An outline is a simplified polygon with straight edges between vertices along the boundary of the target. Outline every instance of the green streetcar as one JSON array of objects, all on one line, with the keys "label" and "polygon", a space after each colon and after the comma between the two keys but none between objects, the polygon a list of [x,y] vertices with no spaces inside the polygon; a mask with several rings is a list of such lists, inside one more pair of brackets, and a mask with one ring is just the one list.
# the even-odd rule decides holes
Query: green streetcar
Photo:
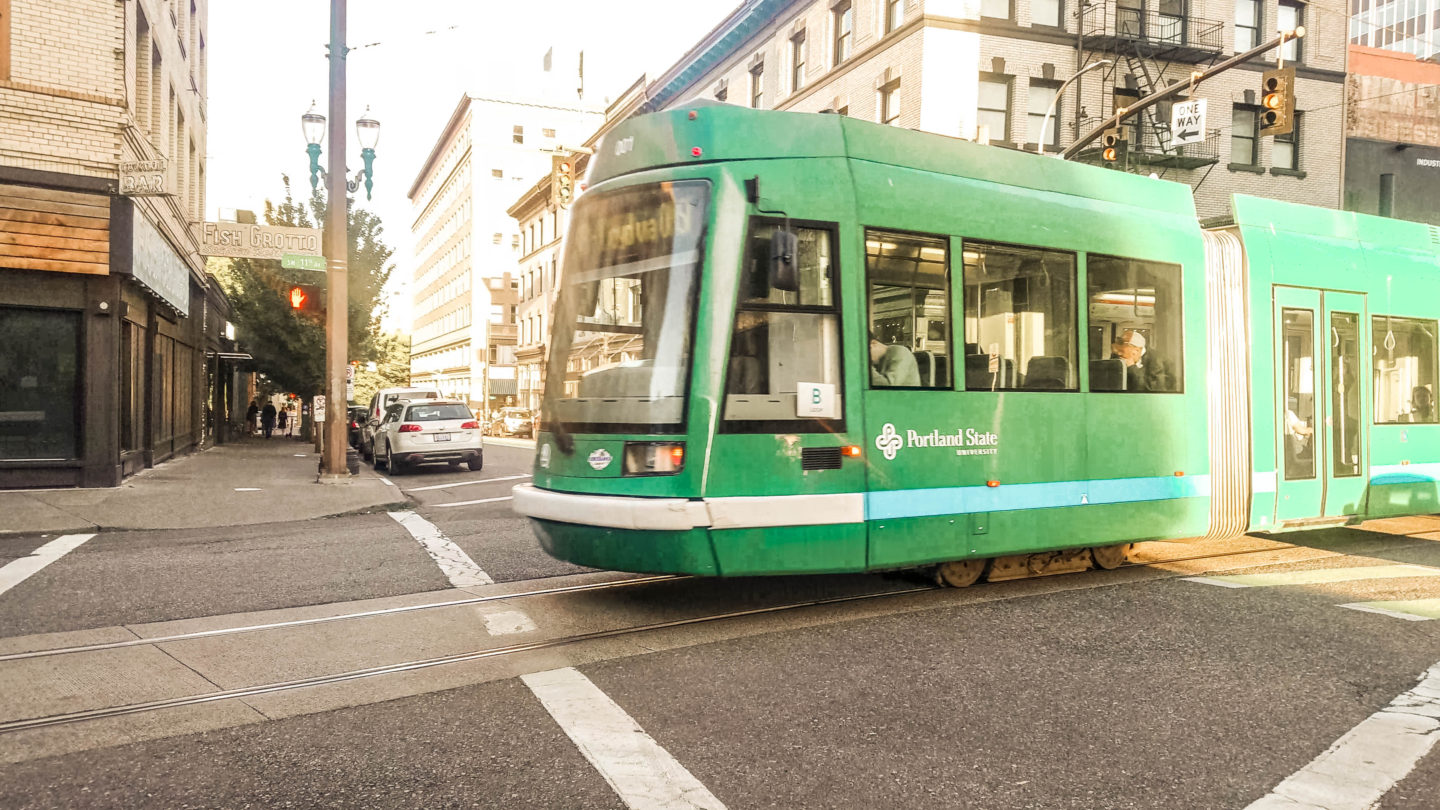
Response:
[{"label": "green streetcar", "polygon": [[516,488],[514,503],[553,557],[603,569],[724,576],[932,567],[949,585],[1121,563],[1128,542],[1329,526],[1371,517],[1437,512],[1440,433],[1434,401],[1440,304],[1440,228],[1248,197],[1233,199],[1233,227],[1204,232],[1185,185],[845,118],[702,104],[625,121],[608,137],[591,165],[591,186],[573,208],[553,331],[533,483]]}]

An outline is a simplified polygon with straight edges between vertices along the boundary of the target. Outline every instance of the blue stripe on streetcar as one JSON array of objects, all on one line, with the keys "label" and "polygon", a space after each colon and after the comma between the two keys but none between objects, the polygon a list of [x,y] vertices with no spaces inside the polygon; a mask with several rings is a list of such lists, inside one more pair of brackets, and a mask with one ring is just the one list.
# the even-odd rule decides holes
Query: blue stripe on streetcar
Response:
[{"label": "blue stripe on streetcar", "polygon": [[1177,499],[1210,495],[1210,475],[1090,480],[1004,485],[996,487],[980,486],[936,488],[869,492],[866,496],[866,516],[868,520],[1036,509]]}]

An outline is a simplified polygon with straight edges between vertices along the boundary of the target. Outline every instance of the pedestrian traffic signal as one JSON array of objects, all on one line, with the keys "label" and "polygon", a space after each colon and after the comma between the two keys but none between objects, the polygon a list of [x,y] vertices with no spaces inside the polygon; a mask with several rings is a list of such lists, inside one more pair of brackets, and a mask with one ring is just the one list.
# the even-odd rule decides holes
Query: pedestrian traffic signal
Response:
[{"label": "pedestrian traffic signal", "polygon": [[1260,125],[1260,135],[1282,135],[1292,133],[1294,124],[1294,91],[1295,71],[1294,66],[1265,71],[1262,75]]},{"label": "pedestrian traffic signal", "polygon": [[1102,136],[1102,158],[1105,163],[1123,165],[1128,154],[1128,142],[1124,128],[1114,128],[1105,131]]},{"label": "pedestrian traffic signal", "polygon": [[575,173],[575,162],[573,157],[556,155],[552,159],[552,175],[551,179],[552,201],[558,207],[568,207],[574,199]]},{"label": "pedestrian traffic signal", "polygon": [[309,315],[323,315],[325,311],[324,290],[316,285],[297,285],[289,286],[286,292],[286,300],[292,311],[305,313]]}]

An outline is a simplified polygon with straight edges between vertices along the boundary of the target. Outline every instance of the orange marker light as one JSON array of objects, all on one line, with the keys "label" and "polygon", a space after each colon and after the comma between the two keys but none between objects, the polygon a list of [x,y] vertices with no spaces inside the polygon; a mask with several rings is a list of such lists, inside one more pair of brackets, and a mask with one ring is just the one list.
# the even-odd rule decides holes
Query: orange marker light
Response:
[{"label": "orange marker light", "polygon": [[856,445],[842,447],[842,455],[850,457],[859,457],[861,454],[861,447]]},{"label": "orange marker light", "polygon": [[701,147],[696,146],[692,148],[691,152],[692,156],[698,158],[703,155],[703,151]]},{"label": "orange marker light", "polygon": [[692,121],[697,120],[698,116],[698,111],[692,109],[688,114],[688,118]]},{"label": "orange marker light", "polygon": [[1186,474],[1182,471],[1175,471],[1174,474],[1175,477],[1182,477]]},{"label": "orange marker light", "polygon": [[986,482],[987,487],[994,488],[1000,486],[1000,482],[997,480],[990,480]]},{"label": "orange marker light", "polygon": [[672,461],[677,467],[683,463],[684,455],[685,451],[683,446],[676,446],[671,448],[670,453]]}]

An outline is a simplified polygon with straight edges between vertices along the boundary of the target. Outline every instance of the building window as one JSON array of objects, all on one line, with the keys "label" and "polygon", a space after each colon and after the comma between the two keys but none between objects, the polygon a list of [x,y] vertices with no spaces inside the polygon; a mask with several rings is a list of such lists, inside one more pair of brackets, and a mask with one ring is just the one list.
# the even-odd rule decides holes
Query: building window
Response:
[{"label": "building window", "polygon": [[1372,343],[1374,355],[1374,419],[1376,423],[1433,423],[1437,421],[1435,402],[1436,370],[1437,363],[1436,322],[1378,316],[1372,319]]},{"label": "building window", "polygon": [[1062,0],[1034,0],[1032,7],[1032,24],[1051,27],[1063,27],[1063,5]]},{"label": "building window", "polygon": [[[1304,24],[1303,5],[1297,0],[1281,0],[1278,7],[1277,28],[1282,31],[1288,31],[1295,30]],[[1281,55],[1286,61],[1298,62],[1302,60],[1302,53],[1299,39],[1293,39],[1288,41],[1282,46]]]},{"label": "building window", "polygon": [[492,169],[491,172],[493,178],[500,179],[504,177],[503,169],[500,169]]},{"label": "building window", "polygon": [[493,234],[493,244],[500,245],[502,242],[503,237],[502,233],[497,232]]},{"label": "building window", "polygon": [[1232,112],[1231,153],[1230,163],[1242,165],[1255,165],[1257,161],[1257,113],[1254,107],[1235,105]]},{"label": "building window", "polygon": [[556,130],[551,128],[543,128],[542,133],[543,137],[548,138],[556,138]]},{"label": "building window", "polygon": [[763,62],[753,67],[750,74],[751,80],[750,107],[757,109],[762,108],[763,98],[763,81],[764,71]]},{"label": "building window", "polygon": [[834,64],[839,65],[851,56],[853,41],[853,27],[854,19],[853,4],[848,0],[844,0],[832,7],[832,16],[834,28],[834,46],[833,50]]},{"label": "building window", "polygon": [[[0,433],[0,459],[72,459],[80,457],[80,375],[82,322],[79,312],[0,307],[0,368],[6,369],[5,384],[0,387],[0,409],[8,418],[6,429]],[[169,386],[171,377],[161,377]]]},{"label": "building window", "polygon": [[869,314],[870,383],[874,388],[950,388],[948,242],[943,238],[867,230],[865,240]]},{"label": "building window", "polygon": [[717,84],[714,93],[716,100],[724,102],[728,100],[728,81],[722,78]]},{"label": "building window", "polygon": [[1009,141],[1008,121],[1009,117],[1009,79],[1002,77],[982,77],[979,82],[979,90],[977,110],[977,139],[983,141],[992,140]]},{"label": "building window", "polygon": [[1301,127],[1301,114],[1297,111],[1294,115],[1291,132],[1286,134],[1276,134],[1273,139],[1271,158],[1271,167],[1295,171],[1300,169],[1298,157],[1299,141],[1299,135]]},{"label": "building window", "polygon": [[903,24],[904,18],[904,10],[905,0],[885,0],[885,31],[887,34],[896,30]]},{"label": "building window", "polygon": [[515,125],[513,128],[513,132],[512,139],[515,144],[524,144],[524,135],[523,126],[519,125]]},{"label": "building window", "polygon": [[878,104],[879,118],[880,123],[890,125],[898,125],[901,108],[901,80],[897,78],[882,85],[879,90]]},{"label": "building window", "polygon": [[1011,0],[981,0],[980,6],[981,16],[985,17],[1003,19],[1010,19],[1012,15]]},{"label": "building window", "polygon": [[1057,100],[1054,113],[1050,118],[1048,130],[1045,125],[1051,101],[1056,99],[1056,95],[1059,85],[1032,79],[1029,85],[1028,112],[1028,134],[1034,143],[1039,143],[1044,130],[1045,146],[1058,148],[1060,144],[1059,131],[1059,123],[1063,118],[1061,107]]},{"label": "building window", "polygon": [[1252,49],[1260,44],[1259,36],[1262,10],[1259,0],[1236,0],[1235,11],[1235,38],[1234,51],[1243,52]]},{"label": "building window", "polygon": [[806,78],[806,39],[805,32],[801,31],[791,38],[792,76],[792,92],[798,91],[804,86]]}]

